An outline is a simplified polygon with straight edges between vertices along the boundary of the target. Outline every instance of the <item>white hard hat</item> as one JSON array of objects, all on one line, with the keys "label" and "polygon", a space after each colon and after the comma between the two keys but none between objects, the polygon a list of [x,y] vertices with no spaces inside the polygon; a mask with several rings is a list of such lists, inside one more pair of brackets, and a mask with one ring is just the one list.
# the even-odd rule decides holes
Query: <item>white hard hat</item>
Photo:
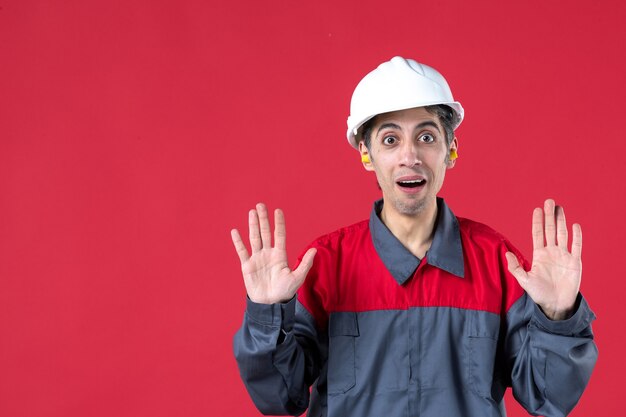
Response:
[{"label": "white hard hat", "polygon": [[433,68],[410,59],[406,59],[396,56],[389,61],[383,63],[363,78],[356,87],[352,96],[350,110],[350,115],[347,120],[347,137],[350,144],[358,149],[357,137],[359,128],[366,122],[378,114],[424,106],[443,104],[452,108],[458,117],[458,123],[452,127],[456,129],[464,118],[464,110],[460,103],[454,100],[450,89],[444,77]]}]

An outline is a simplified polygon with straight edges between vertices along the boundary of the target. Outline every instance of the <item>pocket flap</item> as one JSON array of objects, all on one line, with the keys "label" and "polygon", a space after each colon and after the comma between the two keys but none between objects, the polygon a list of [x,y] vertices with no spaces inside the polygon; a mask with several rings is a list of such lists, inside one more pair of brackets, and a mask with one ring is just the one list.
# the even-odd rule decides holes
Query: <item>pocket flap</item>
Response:
[{"label": "pocket flap", "polygon": [[500,324],[500,316],[492,313],[477,311],[472,311],[471,314],[472,314],[469,322],[468,335],[471,338],[489,338],[494,340],[498,339]]},{"label": "pocket flap", "polygon": [[341,336],[359,336],[359,333],[357,317],[357,313],[353,312],[338,312],[330,314],[329,325],[329,333],[330,337]]}]

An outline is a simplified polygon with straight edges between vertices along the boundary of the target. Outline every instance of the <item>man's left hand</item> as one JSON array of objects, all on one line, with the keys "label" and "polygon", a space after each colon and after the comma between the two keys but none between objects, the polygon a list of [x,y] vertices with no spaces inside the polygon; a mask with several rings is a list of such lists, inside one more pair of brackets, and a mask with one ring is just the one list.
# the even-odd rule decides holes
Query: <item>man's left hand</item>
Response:
[{"label": "man's left hand", "polygon": [[574,312],[575,304],[581,282],[582,266],[581,256],[582,250],[582,231],[579,224],[574,224],[572,228],[573,235],[571,251],[568,251],[568,232],[563,207],[555,205],[554,199],[547,199],[544,204],[544,209],[536,208],[533,213],[532,222],[533,256],[531,270],[526,272],[520,264],[516,256],[510,252],[506,253],[509,272],[514,275],[523,289],[551,320],[563,320],[569,318]]}]

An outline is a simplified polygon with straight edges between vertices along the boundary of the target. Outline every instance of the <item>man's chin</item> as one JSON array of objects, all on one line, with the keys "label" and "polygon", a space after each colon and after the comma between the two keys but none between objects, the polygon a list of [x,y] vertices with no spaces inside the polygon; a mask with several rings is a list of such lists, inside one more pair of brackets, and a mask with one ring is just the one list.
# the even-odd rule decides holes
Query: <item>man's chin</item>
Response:
[{"label": "man's chin", "polygon": [[397,213],[407,216],[412,216],[417,215],[421,213],[426,209],[427,205],[424,199],[419,200],[401,201],[395,201],[391,203]]}]

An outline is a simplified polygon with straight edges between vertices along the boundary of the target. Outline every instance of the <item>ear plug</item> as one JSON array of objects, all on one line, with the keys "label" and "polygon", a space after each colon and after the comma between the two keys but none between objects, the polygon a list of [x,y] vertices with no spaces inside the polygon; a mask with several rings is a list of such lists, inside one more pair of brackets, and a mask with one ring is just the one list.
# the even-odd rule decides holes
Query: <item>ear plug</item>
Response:
[{"label": "ear plug", "polygon": [[458,158],[458,154],[456,150],[452,149],[451,151],[450,149],[450,154],[449,156],[450,160],[454,160]]},{"label": "ear plug", "polygon": [[361,162],[364,163],[369,163],[371,162],[368,154],[363,154],[361,157]]}]

